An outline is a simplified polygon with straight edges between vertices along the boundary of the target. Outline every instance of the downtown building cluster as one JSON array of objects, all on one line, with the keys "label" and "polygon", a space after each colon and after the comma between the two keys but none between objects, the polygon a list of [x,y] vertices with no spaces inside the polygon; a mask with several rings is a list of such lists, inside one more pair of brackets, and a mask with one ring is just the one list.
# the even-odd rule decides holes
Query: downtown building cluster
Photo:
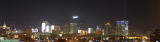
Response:
[{"label": "downtown building cluster", "polygon": [[59,25],[54,26],[56,25],[49,25],[48,21],[43,21],[41,27],[41,32],[44,33],[56,33],[53,31],[58,31],[59,33],[68,34],[77,34],[77,35],[82,33],[85,32],[87,33],[85,34],[91,34],[92,33],[97,34],[95,33],[102,35],[112,35],[127,36],[129,34],[128,29],[128,21],[126,20],[113,21],[116,23],[114,24],[112,23],[111,25],[111,22],[106,22],[105,24],[101,25],[91,25],[93,26],[89,25],[86,25],[84,24],[80,21],[78,16],[73,16],[71,21],[68,22],[61,26],[57,27],[55,27]]},{"label": "downtown building cluster", "polygon": [[[46,40],[62,38],[64,39],[65,37],[65,39],[70,38],[75,39],[73,38],[79,39],[83,38],[92,39],[107,40],[112,40],[127,39],[131,39],[142,38],[140,37],[135,37],[137,36],[132,37],[132,34],[129,31],[129,27],[128,23],[129,24],[127,19],[122,19],[118,20],[120,19],[117,20],[107,21],[103,24],[99,24],[97,25],[93,24],[91,25],[85,24],[82,22],[81,21],[79,18],[79,16],[73,16],[71,20],[64,23],[63,25],[51,24],[49,21],[45,20],[42,21],[40,26],[36,25],[31,25],[33,24],[27,25],[28,24],[18,25],[11,25],[13,24],[6,26],[8,25],[4,24],[1,27],[0,25],[1,30],[0,28],[1,32],[1,36],[7,35],[12,37],[6,37],[9,39],[13,38],[16,39],[20,39],[28,41],[25,39],[24,38],[24,37],[28,37],[34,40]],[[145,37],[147,38],[146,35]],[[129,37],[130,35],[131,37]],[[4,37],[3,39],[5,39]]]}]

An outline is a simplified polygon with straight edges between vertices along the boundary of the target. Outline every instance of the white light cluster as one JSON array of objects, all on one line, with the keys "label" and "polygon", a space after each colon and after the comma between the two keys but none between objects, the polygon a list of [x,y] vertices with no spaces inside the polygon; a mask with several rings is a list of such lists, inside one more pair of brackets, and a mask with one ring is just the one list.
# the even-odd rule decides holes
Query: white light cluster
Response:
[{"label": "white light cluster", "polygon": [[79,18],[79,16],[74,16],[71,18],[75,19]]},{"label": "white light cluster", "polygon": [[46,32],[49,32],[50,28],[48,24],[46,27]]},{"label": "white light cluster", "polygon": [[78,30],[78,33],[81,33],[82,30]]},{"label": "white light cluster", "polygon": [[55,28],[55,26],[53,25],[51,25],[51,30],[54,30]]},{"label": "white light cluster", "polygon": [[43,24],[42,22],[42,32],[44,33],[48,32],[46,33],[52,33],[52,29],[53,31],[55,27],[54,25],[48,25],[48,24],[44,22]]},{"label": "white light cluster", "polygon": [[46,23],[42,23],[42,32],[45,32]]},{"label": "white light cluster", "polygon": [[32,32],[38,32],[38,31],[37,27],[36,29],[32,29]]},{"label": "white light cluster", "polygon": [[88,28],[88,33],[91,33],[91,28]]}]

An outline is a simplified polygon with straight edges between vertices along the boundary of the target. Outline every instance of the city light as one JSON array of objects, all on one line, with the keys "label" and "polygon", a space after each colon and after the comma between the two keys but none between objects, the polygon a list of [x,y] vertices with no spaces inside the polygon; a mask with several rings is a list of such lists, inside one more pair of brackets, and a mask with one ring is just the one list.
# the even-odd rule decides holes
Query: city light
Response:
[{"label": "city light", "polygon": [[124,33],[121,35],[128,35],[128,21],[116,21],[117,27],[119,30],[118,29],[119,33]]},{"label": "city light", "polygon": [[46,24],[47,23],[42,23],[42,32],[45,32]]},{"label": "city light", "polygon": [[49,32],[50,28],[50,26],[48,25],[46,25],[46,31],[44,32]]},{"label": "city light", "polygon": [[71,18],[75,19],[79,18],[79,16],[74,16]]},{"label": "city light", "polygon": [[88,32],[90,35],[91,31],[91,28],[88,28]]},{"label": "city light", "polygon": [[82,30],[78,30],[78,33],[81,33]]},{"label": "city light", "polygon": [[158,41],[157,41],[155,42],[160,42]]},{"label": "city light", "polygon": [[38,32],[38,29],[37,28],[33,29],[32,27],[32,32]]},{"label": "city light", "polygon": [[3,27],[6,28],[7,27],[4,23]]},{"label": "city light", "polygon": [[51,30],[54,30],[55,28],[55,26],[53,25],[51,25]]},{"label": "city light", "polygon": [[159,1],[153,0],[72,0],[38,0],[34,1],[28,0],[9,0],[5,1],[1,1],[0,14],[0,42],[160,42],[160,0]]}]

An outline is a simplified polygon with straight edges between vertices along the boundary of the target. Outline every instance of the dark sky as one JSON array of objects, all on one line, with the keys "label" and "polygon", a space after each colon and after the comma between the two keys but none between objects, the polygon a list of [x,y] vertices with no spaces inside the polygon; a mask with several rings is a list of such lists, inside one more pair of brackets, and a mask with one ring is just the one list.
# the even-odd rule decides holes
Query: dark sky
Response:
[{"label": "dark sky", "polygon": [[[71,19],[71,16],[76,15],[80,16],[80,19],[84,21],[89,24],[104,24],[105,20],[103,19],[106,17],[129,17],[129,19],[130,27],[136,29],[144,29],[144,27],[147,31],[147,29],[151,29],[152,25],[154,25],[156,20],[155,21],[154,17],[156,13],[155,14],[154,6],[156,6],[154,2],[156,2],[157,1],[141,0],[127,0],[125,4],[125,1],[123,0],[4,0],[6,1],[1,1],[0,5],[0,14],[3,14],[0,16],[7,16],[7,23],[10,24],[40,24],[40,21],[42,16],[46,16],[48,17],[50,22],[52,23],[59,24],[63,24],[65,20]],[[152,14],[154,15],[151,15]]]}]

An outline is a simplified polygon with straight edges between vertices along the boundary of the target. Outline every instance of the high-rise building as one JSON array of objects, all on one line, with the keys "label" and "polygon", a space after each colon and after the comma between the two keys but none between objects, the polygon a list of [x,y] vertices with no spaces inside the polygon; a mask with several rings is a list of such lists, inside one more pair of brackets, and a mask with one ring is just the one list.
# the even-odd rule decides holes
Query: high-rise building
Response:
[{"label": "high-rise building", "polygon": [[71,35],[73,33],[78,33],[78,28],[77,23],[70,23],[70,31]]},{"label": "high-rise building", "polygon": [[105,24],[106,28],[104,29],[105,33],[105,34],[112,35],[113,33],[113,29],[110,23],[111,22],[108,22]]},{"label": "high-rise building", "polygon": [[94,33],[94,32],[93,28],[88,28],[88,34]]},{"label": "high-rise building", "polygon": [[47,22],[49,21],[43,21],[42,24],[42,30],[41,28],[43,34],[44,33],[52,33],[52,30],[54,30],[54,25],[51,25]]},{"label": "high-rise building", "polygon": [[70,28],[69,23],[65,23],[63,27],[63,30],[64,34],[68,34],[70,32]]},{"label": "high-rise building", "polygon": [[56,34],[60,34],[62,31],[61,32],[61,27],[59,25],[55,25],[54,28],[54,30],[52,30],[52,33]]},{"label": "high-rise building", "polygon": [[96,32],[97,35],[101,35],[102,33],[102,28],[99,28],[99,26],[97,26],[95,34]]},{"label": "high-rise building", "polygon": [[72,21],[70,23],[70,32],[71,34],[74,33],[78,34],[79,26],[78,27],[79,22],[78,18],[80,17],[78,16],[72,16]]},{"label": "high-rise building", "polygon": [[128,35],[128,21],[116,21],[117,27],[116,31],[117,29],[116,33],[117,35],[121,35],[125,36]]}]

